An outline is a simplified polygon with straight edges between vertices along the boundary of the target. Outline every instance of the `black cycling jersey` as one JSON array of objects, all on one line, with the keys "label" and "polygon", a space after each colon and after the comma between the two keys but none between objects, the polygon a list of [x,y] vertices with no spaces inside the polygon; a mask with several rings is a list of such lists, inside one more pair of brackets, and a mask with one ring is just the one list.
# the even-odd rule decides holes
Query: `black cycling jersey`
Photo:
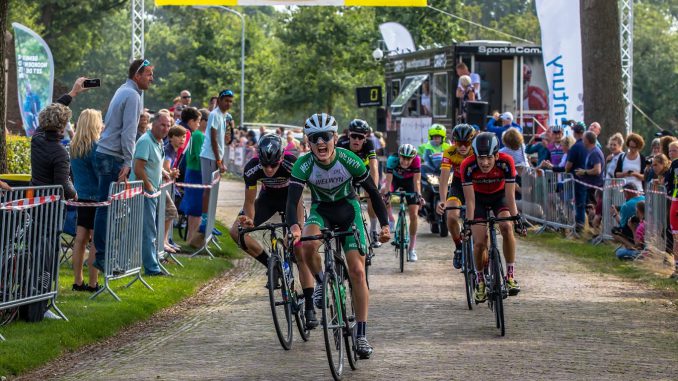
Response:
[{"label": "black cycling jersey", "polygon": [[[371,158],[376,158],[376,153],[373,142],[370,139],[366,138],[363,143],[362,149],[359,151],[354,153],[362,160],[365,165],[368,165]],[[338,140],[336,146],[342,148],[346,149],[351,150],[350,145],[350,138],[344,135],[342,135]]]},{"label": "black cycling jersey", "polygon": [[263,168],[257,157],[251,159],[246,165],[243,172],[243,177],[245,181],[245,184],[248,189],[256,188],[258,181],[261,181],[264,189],[269,192],[286,192],[289,184],[289,180],[291,176],[291,171],[294,164],[297,159],[296,156],[289,154],[285,154],[282,162],[275,174],[271,177],[267,177],[264,173]]}]

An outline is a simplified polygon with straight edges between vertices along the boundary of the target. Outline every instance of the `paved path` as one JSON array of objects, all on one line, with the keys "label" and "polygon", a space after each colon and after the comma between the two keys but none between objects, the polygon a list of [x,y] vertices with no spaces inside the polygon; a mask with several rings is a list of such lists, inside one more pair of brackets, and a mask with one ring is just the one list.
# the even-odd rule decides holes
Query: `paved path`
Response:
[{"label": "paved path", "polygon": [[[561,256],[521,241],[516,274],[523,288],[522,293],[506,302],[507,337],[499,338],[491,312],[484,304],[470,312],[466,307],[461,274],[452,270],[449,240],[422,233],[418,240],[419,262],[406,265],[405,274],[396,272],[396,262],[390,245],[379,250],[371,274],[371,303],[368,335],[376,350],[372,359],[360,362],[360,370],[346,373],[346,380],[557,379],[635,380],[646,379],[678,379],[678,311],[658,293],[630,282],[593,273]],[[143,335],[110,349],[99,349],[96,356],[81,355],[77,363],[56,370],[55,379],[75,380],[94,379],[119,380],[137,379],[178,380],[194,379],[273,380],[315,380],[331,378],[326,362],[321,331],[315,330],[307,344],[297,338],[291,351],[284,351],[278,343],[272,326],[262,267],[247,258],[239,262],[236,274],[215,286],[210,297],[175,321],[146,329]],[[230,222],[242,203],[242,183],[223,182],[220,218]]]}]

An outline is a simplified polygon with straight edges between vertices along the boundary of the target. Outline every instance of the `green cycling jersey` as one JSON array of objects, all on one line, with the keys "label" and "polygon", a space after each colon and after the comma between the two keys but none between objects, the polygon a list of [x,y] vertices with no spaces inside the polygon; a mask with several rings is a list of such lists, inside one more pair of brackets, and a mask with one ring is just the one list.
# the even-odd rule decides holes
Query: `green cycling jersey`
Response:
[{"label": "green cycling jersey", "polygon": [[446,150],[450,147],[450,144],[444,142],[441,144],[437,146],[432,145],[430,141],[420,145],[417,150],[420,157],[423,157],[425,153],[427,150],[432,151],[433,154],[440,153],[441,153]]}]

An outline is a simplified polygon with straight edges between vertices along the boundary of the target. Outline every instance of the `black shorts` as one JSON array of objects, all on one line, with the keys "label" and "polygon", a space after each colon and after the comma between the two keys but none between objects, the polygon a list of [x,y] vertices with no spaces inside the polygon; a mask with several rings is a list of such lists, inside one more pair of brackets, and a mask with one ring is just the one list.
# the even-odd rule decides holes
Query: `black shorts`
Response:
[{"label": "black shorts", "polygon": [[[395,192],[396,190],[401,189],[409,193],[415,193],[414,179],[413,177],[405,179],[400,178],[393,176],[391,187],[391,192]],[[406,200],[409,206],[418,203],[417,197],[413,196],[407,196]]]},{"label": "black shorts", "polygon": [[474,220],[485,220],[488,216],[487,210],[491,208],[496,218],[500,212],[509,210],[505,199],[505,192],[504,190],[491,194],[475,193],[475,199]]},{"label": "black shorts", "polygon": [[[84,228],[90,230],[94,228],[94,220],[97,207],[92,207],[78,206],[77,209],[77,221],[76,225]],[[90,200],[78,200],[78,202],[95,202]]]},{"label": "black shorts", "polygon": [[287,196],[287,192],[273,192],[261,191],[255,201],[255,213],[253,221],[255,227],[262,224],[278,213],[284,213],[286,208]]},{"label": "black shorts", "polygon": [[460,201],[461,205],[465,205],[465,199],[463,191],[463,187],[461,181],[458,177],[454,177],[453,181],[448,190],[448,196],[446,202],[451,200],[456,199]]}]

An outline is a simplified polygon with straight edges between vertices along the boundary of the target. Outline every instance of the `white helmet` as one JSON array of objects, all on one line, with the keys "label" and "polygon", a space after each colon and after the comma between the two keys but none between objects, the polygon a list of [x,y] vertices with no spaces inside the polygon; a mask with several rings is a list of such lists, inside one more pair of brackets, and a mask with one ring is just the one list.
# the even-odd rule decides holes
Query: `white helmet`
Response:
[{"label": "white helmet", "polygon": [[317,113],[310,116],[306,121],[304,127],[304,134],[309,135],[314,133],[331,131],[336,133],[338,130],[338,125],[334,117],[328,114],[324,113]]}]

